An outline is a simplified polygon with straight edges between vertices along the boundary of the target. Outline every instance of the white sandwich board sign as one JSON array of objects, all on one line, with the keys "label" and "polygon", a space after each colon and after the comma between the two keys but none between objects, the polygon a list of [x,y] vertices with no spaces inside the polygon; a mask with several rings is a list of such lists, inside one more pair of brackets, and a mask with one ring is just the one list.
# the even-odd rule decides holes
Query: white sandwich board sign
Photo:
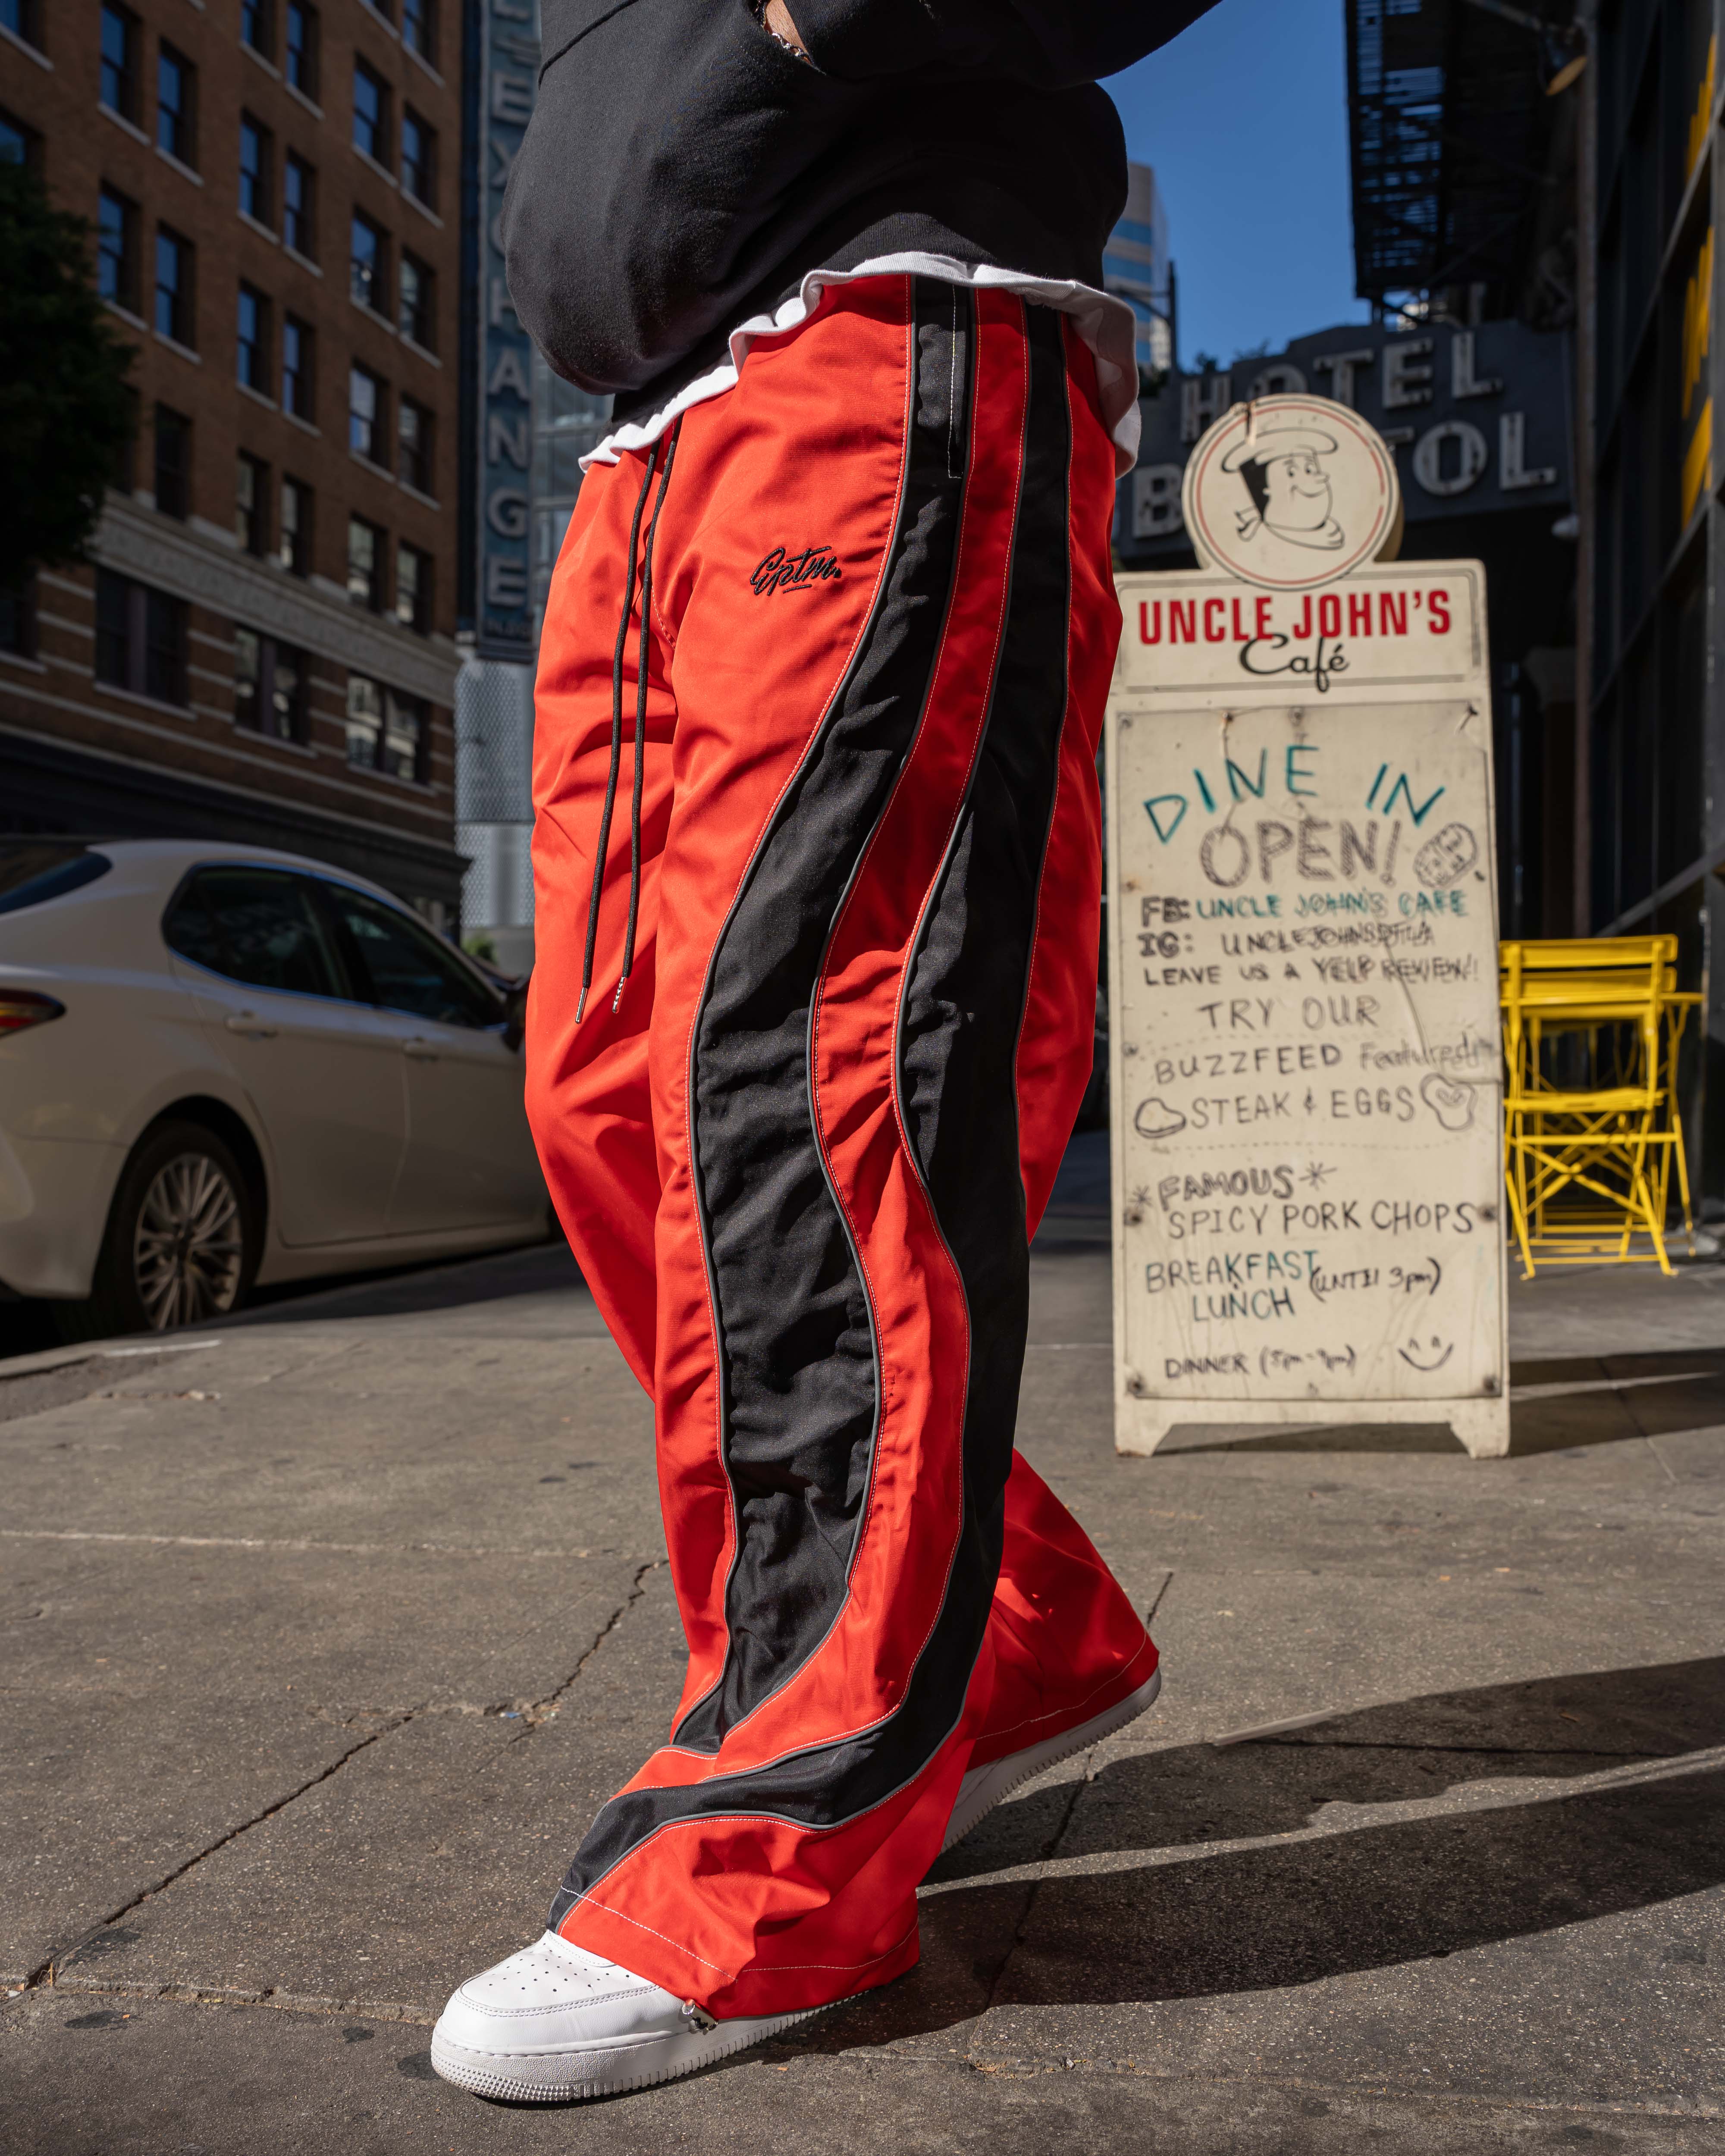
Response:
[{"label": "white sandwich board sign", "polygon": [[1507,1358],[1491,729],[1484,571],[1472,562],[1389,563],[1400,531],[1394,462],[1379,438],[1345,406],[1292,395],[1236,408],[1215,423],[1187,467],[1185,515],[1205,567],[1118,579],[1125,622],[1106,731],[1117,1446],[1147,1453],[1177,1424],[1447,1423],[1476,1455],[1508,1450]]}]

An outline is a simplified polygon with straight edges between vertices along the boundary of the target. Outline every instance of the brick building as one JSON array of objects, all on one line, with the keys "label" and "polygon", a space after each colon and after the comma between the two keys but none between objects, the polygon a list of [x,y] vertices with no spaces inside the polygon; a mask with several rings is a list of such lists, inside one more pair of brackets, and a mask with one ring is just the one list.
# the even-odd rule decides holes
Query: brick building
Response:
[{"label": "brick building", "polygon": [[90,224],[100,290],[136,349],[136,441],[107,497],[89,567],[47,572],[0,610],[0,830],[216,836],[300,850],[376,878],[442,924],[458,915],[462,864],[454,845],[460,27],[457,0],[0,0],[0,153],[35,163],[53,201]]}]

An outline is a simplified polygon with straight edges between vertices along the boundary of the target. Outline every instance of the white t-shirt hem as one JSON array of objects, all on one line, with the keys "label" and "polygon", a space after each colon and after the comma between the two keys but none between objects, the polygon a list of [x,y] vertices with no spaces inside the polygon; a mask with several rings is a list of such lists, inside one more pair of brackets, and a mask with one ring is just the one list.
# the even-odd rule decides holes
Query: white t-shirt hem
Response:
[{"label": "white t-shirt hem", "polygon": [[752,345],[762,338],[793,333],[814,315],[826,289],[875,276],[911,275],[980,288],[1006,290],[1071,316],[1082,340],[1095,355],[1101,408],[1115,447],[1117,474],[1129,472],[1137,461],[1140,436],[1136,317],[1125,301],[1077,281],[1042,278],[992,265],[968,265],[940,255],[908,252],[869,259],[851,270],[815,269],[804,275],[798,290],[773,313],[755,316],[730,332],[727,359],[684,385],[665,404],[645,418],[619,426],[580,459],[582,469],[618,462],[621,453],[646,447],[663,434],[681,413],[732,388]]}]

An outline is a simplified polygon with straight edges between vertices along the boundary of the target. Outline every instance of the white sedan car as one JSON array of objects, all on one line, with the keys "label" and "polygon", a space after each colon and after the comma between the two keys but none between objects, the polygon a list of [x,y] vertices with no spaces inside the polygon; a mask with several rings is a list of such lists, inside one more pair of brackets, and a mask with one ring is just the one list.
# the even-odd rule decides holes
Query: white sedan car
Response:
[{"label": "white sedan car", "polygon": [[43,839],[0,840],[0,1294],[65,1300],[65,1330],[84,1335],[198,1322],[238,1306],[253,1284],[374,1268],[531,1240],[546,1232],[548,1201],[525,1116],[518,1014],[481,971],[386,892],[306,859],[254,849],[179,841]]}]

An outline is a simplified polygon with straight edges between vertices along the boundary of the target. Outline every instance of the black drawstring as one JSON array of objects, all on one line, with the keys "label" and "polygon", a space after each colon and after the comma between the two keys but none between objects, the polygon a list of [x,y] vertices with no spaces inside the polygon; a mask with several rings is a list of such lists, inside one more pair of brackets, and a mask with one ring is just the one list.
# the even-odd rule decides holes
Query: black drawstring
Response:
[{"label": "black drawstring", "polygon": [[644,547],[640,592],[641,626],[639,648],[631,814],[631,875],[624,957],[613,1007],[614,1014],[619,1008],[624,989],[632,969],[641,886],[641,829],[644,762],[644,754],[649,670],[649,642],[654,550],[659,519],[665,498],[680,429],[680,418],[670,436]]},{"label": "black drawstring", "polygon": [[624,599],[614,656],[612,732],[608,777],[598,833],[585,942],[581,986],[574,1022],[580,1024],[592,981],[603,877],[619,773],[622,737],[622,680],[624,657],[634,598],[636,548],[643,515],[657,463],[659,447],[657,440],[651,446],[631,524]]}]

